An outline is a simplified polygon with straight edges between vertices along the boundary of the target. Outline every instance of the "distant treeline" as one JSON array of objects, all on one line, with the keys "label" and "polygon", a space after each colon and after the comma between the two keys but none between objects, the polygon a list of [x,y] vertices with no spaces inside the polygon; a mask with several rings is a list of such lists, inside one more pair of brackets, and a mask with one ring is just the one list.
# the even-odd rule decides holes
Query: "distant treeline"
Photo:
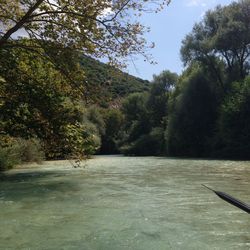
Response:
[{"label": "distant treeline", "polygon": [[183,73],[179,76],[168,71],[164,71],[153,79],[152,86],[149,92],[133,94],[125,99],[120,110],[121,115],[124,119],[117,142],[120,152],[130,155],[161,155],[185,157],[210,157],[223,158],[250,159],[250,27],[250,1],[246,0],[233,3],[225,7],[218,6],[215,10],[209,11],[205,14],[203,20],[195,25],[191,33],[186,36],[182,43],[181,54],[185,69]]},{"label": "distant treeline", "polygon": [[194,26],[193,31],[184,38],[181,50],[181,54],[185,69],[180,76],[167,70],[154,77],[151,83],[131,76],[95,60],[70,50],[57,48],[57,44],[40,42],[38,50],[35,46],[36,41],[25,39],[19,40],[18,46],[9,47],[0,51],[0,169],[8,168],[19,162],[46,159],[80,158],[99,153],[106,154],[123,153],[129,155],[156,155],[190,157],[208,157],[250,159],[250,13],[250,0],[245,0],[207,12],[202,21]]},{"label": "distant treeline", "polygon": [[[221,92],[215,82],[206,74],[207,72],[202,65],[197,63],[187,70],[181,77],[177,78],[175,87],[171,88],[166,87],[164,83],[158,82],[156,77],[149,93],[145,93],[131,94],[124,102],[120,111],[124,121],[122,128],[122,133],[119,138],[120,152],[129,155],[159,155],[185,157],[205,157],[239,159],[250,159],[250,117],[250,77],[247,77],[242,80],[232,82],[230,88],[225,92]],[[170,75],[170,72],[166,71],[160,76],[164,76]]]}]

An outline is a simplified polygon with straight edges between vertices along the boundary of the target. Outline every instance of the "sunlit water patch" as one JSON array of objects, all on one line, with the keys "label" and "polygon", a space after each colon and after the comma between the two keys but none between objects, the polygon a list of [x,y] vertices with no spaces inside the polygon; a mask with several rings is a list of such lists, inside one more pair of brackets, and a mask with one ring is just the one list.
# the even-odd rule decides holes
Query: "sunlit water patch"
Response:
[{"label": "sunlit water patch", "polygon": [[230,161],[189,160],[149,157],[125,157],[103,156],[87,161],[82,168],[74,168],[68,161],[47,162],[42,165],[33,165],[25,166],[20,169],[10,171],[0,176],[0,249],[84,249],[117,250],[121,249],[142,250],[183,249],[250,249],[250,218],[248,214],[224,202],[202,186],[203,184],[228,193],[250,203],[250,162]]}]

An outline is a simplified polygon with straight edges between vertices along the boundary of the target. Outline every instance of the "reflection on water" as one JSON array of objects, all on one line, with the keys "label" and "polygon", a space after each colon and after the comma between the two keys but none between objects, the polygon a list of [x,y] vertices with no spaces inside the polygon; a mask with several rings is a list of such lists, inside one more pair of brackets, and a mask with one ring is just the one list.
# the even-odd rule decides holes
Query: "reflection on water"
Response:
[{"label": "reflection on water", "polygon": [[69,162],[47,162],[40,166],[31,165],[21,169],[10,171],[0,177],[0,249],[93,249],[110,250],[129,249],[133,250],[190,249],[250,249],[250,218],[248,214],[226,203],[200,185],[203,184],[228,193],[246,202],[250,202],[250,162],[194,160],[186,160],[150,157],[97,157],[87,162],[85,168],[73,168]]}]

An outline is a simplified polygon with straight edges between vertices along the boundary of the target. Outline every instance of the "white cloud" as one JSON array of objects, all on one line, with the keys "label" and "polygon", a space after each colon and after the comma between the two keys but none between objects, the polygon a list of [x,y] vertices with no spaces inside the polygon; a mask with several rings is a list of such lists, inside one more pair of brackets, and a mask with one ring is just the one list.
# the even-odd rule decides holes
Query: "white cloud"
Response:
[{"label": "white cloud", "polygon": [[115,13],[113,11],[110,7],[105,9],[104,9],[101,14],[100,16],[102,17],[106,17],[111,15]]},{"label": "white cloud", "polygon": [[186,6],[191,7],[202,7],[204,8],[208,6],[209,5],[213,4],[216,1],[212,0],[186,0]]}]

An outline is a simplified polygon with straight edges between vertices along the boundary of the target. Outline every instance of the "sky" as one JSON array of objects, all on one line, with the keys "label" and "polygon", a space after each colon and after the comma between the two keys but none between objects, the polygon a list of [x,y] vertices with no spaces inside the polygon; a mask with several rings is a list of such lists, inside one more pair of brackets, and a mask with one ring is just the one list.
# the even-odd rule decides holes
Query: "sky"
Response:
[{"label": "sky", "polygon": [[150,51],[158,65],[152,65],[147,62],[145,63],[142,57],[138,57],[134,60],[130,62],[126,71],[130,74],[139,77],[143,79],[152,80],[153,74],[158,74],[164,70],[169,70],[181,74],[183,67],[180,57],[181,42],[187,34],[191,32],[195,23],[201,21],[206,11],[214,8],[219,4],[223,6],[232,3],[234,0],[172,0],[169,6],[166,7],[161,13],[155,14],[144,14],[141,21],[144,25],[150,27],[151,31],[145,36],[147,40],[155,43],[155,48]]}]

